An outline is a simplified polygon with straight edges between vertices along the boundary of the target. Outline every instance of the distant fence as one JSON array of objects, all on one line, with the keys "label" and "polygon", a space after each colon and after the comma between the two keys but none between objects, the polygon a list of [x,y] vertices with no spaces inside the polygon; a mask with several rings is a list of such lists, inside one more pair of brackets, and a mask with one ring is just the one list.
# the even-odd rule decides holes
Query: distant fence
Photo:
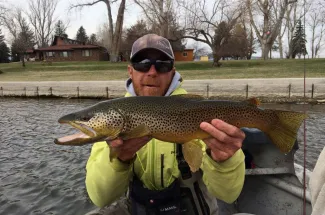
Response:
[{"label": "distant fence", "polygon": [[125,89],[119,85],[124,83],[120,83],[114,82],[115,83],[91,82],[0,82],[0,96],[11,96],[34,97],[54,97],[77,98],[82,98],[86,97],[93,98],[97,97],[100,98],[110,98],[119,97],[125,94]]},{"label": "distant fence", "polygon": [[[303,79],[225,79],[227,80],[218,79],[214,80],[192,80],[184,81],[182,87],[186,89],[188,93],[200,95],[209,98],[214,97],[244,99],[252,97],[260,97],[266,99],[295,99],[304,97],[304,84]],[[34,97],[55,97],[78,98],[114,98],[124,96],[125,92],[125,81],[94,81],[86,82],[68,81],[66,82],[0,82],[0,97],[11,96]],[[318,79],[307,79],[306,86],[305,96],[310,99],[325,99],[325,79]]]},{"label": "distant fence", "polygon": [[73,98],[92,97],[109,98],[122,96],[119,93],[115,94],[107,87],[101,90],[102,89],[97,89],[96,92],[90,92],[85,89],[81,89],[79,86],[75,89],[69,88],[70,89],[64,88],[66,89],[51,87],[47,87],[49,88],[36,86],[37,87],[23,87],[23,89],[18,88],[14,87],[10,87],[4,88],[5,87],[0,87],[0,96],[5,97],[13,96],[26,97],[60,97]]}]

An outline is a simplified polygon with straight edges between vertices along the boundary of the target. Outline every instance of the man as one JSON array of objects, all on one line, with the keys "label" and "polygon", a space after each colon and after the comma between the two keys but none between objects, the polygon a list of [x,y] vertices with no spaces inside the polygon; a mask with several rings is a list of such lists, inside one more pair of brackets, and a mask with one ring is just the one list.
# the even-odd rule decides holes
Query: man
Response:
[{"label": "man", "polygon": [[[131,214],[154,214],[218,214],[217,198],[229,203],[234,202],[242,190],[245,174],[244,155],[241,148],[245,135],[241,130],[218,119],[214,119],[211,123],[201,122],[200,128],[209,133],[212,137],[200,141],[204,154],[200,171],[193,173],[189,172],[188,166],[184,161],[181,151],[180,144],[168,143],[147,137],[140,138],[123,141],[119,139],[108,142],[99,142],[94,144],[87,166],[86,186],[91,200],[99,207],[109,206],[106,214]],[[181,87],[182,79],[179,73],[175,71],[174,62],[174,56],[169,40],[154,34],[148,34],[135,41],[132,48],[130,59],[131,63],[128,67],[129,78],[126,83],[127,96],[165,96],[186,94],[185,90]],[[118,149],[120,153],[117,158],[110,161],[109,156],[109,148],[107,144]],[[126,197],[112,204],[122,196],[127,192]]]}]

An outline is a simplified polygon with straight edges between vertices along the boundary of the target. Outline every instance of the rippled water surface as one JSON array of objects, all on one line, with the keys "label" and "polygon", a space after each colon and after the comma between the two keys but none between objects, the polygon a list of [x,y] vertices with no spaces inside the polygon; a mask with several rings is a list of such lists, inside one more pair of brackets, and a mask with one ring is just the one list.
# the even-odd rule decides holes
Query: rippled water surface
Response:
[{"label": "rippled water surface", "polygon": [[[57,123],[57,119],[64,114],[86,107],[97,102],[96,100],[90,100],[44,99],[44,100],[0,98],[0,214],[65,214],[82,215],[94,208],[87,195],[85,188],[85,167],[90,151],[90,145],[81,147],[58,146],[53,143],[54,138],[68,134],[72,134],[75,130],[68,126],[64,126]],[[319,154],[324,146],[325,138],[325,106],[318,105],[306,107],[312,118],[306,121],[307,131],[307,167],[312,170]],[[303,110],[303,105],[263,105],[263,107],[292,110]],[[297,153],[296,159],[298,163],[302,164],[302,146]],[[303,130],[301,127],[298,137],[301,146],[303,138]]]}]

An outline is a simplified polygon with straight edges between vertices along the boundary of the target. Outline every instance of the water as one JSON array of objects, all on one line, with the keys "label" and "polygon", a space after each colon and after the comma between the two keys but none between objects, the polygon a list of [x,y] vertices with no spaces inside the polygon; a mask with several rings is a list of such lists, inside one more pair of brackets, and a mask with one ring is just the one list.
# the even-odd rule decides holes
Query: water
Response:
[{"label": "water", "polygon": [[90,151],[90,146],[80,147],[76,147],[58,146],[53,143],[54,138],[69,133],[73,133],[73,129],[68,126],[63,126],[57,123],[58,117],[65,113],[73,111],[77,108],[81,108],[95,102],[90,100],[81,102],[65,100],[39,100],[3,99],[0,102],[0,196],[0,214],[75,214],[83,214],[94,207],[88,198],[84,185],[85,177],[85,167]]},{"label": "water", "polygon": [[[85,187],[85,167],[90,151],[90,145],[81,147],[58,146],[53,143],[53,138],[73,133],[75,129],[57,123],[57,119],[64,114],[77,110],[95,103],[98,100],[85,100],[49,99],[41,100],[8,98],[0,100],[0,214],[66,214],[81,215],[95,208],[89,199]],[[312,170],[320,152],[324,146],[325,134],[323,130],[325,126],[325,106],[307,106],[308,112],[313,117],[307,121],[307,167]],[[292,110],[304,110],[302,105],[262,105],[265,107]],[[302,164],[302,146],[296,154],[296,162]],[[298,140],[303,141],[302,127],[298,136]]]}]

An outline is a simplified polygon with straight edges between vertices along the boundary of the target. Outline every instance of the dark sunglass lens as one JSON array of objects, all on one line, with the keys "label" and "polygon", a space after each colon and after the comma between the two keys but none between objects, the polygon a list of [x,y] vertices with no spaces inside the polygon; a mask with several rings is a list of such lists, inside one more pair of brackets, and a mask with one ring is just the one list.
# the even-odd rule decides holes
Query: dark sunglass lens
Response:
[{"label": "dark sunglass lens", "polygon": [[173,62],[171,61],[156,61],[155,67],[156,67],[157,72],[164,73],[170,72],[172,70],[173,66]]},{"label": "dark sunglass lens", "polygon": [[133,63],[133,68],[138,71],[143,72],[148,72],[151,66],[151,63],[150,62],[146,62],[144,63],[140,62],[138,63]]}]

